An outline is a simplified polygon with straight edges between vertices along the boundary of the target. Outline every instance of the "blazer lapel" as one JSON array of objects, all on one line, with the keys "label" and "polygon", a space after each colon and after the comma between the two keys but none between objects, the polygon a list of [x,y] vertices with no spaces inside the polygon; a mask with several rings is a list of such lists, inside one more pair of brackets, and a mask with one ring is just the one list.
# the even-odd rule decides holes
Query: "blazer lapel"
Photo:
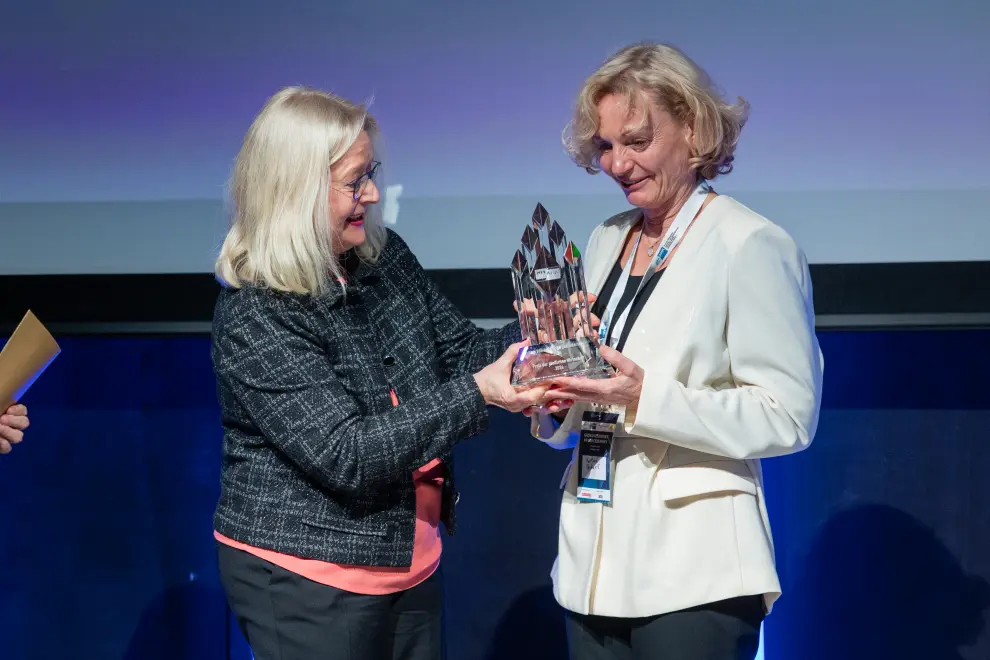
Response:
[{"label": "blazer lapel", "polygon": [[693,222],[681,241],[678,251],[670,261],[627,339],[622,352],[634,360],[644,359],[656,367],[661,355],[672,358],[679,354],[686,336],[683,329],[689,327],[694,315],[694,304],[690,296],[694,290],[683,282],[683,278],[694,275],[693,262],[699,250],[716,224],[721,196],[717,196],[707,205]]},{"label": "blazer lapel", "polygon": [[601,291],[615,262],[620,257],[627,238],[632,228],[641,217],[641,210],[633,209],[612,226],[606,226],[603,230],[593,263],[589,267],[587,275],[587,285],[590,293],[597,294]]}]

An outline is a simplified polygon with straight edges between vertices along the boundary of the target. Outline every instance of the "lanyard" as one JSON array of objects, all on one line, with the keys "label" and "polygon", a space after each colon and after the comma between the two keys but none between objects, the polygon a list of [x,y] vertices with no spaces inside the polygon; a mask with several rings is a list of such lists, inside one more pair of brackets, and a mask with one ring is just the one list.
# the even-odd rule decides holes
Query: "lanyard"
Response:
[{"label": "lanyard", "polygon": [[608,306],[601,321],[599,339],[602,344],[609,336],[609,330],[611,326],[611,339],[609,343],[613,349],[618,345],[625,324],[636,299],[668,255],[676,248],[688,227],[700,210],[711,188],[703,178],[679,211],[667,235],[641,280],[635,294],[618,318],[613,321],[612,317],[627,285],[642,235],[642,230],[634,243],[631,255],[619,278],[611,295]]}]

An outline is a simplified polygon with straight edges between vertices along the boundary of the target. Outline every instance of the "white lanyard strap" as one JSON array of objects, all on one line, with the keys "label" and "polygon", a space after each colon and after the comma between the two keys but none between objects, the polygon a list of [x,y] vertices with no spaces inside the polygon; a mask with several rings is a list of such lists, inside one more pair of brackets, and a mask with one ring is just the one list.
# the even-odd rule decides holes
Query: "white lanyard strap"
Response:
[{"label": "white lanyard strap", "polygon": [[676,216],[668,233],[639,283],[636,292],[617,319],[612,319],[618,304],[626,288],[642,236],[642,230],[633,245],[631,255],[620,276],[613,290],[604,316],[601,322],[600,342],[604,343],[611,327],[611,336],[609,344],[613,349],[618,345],[624,326],[636,299],[668,255],[676,248],[688,227],[700,210],[711,189],[706,180],[701,179]]}]

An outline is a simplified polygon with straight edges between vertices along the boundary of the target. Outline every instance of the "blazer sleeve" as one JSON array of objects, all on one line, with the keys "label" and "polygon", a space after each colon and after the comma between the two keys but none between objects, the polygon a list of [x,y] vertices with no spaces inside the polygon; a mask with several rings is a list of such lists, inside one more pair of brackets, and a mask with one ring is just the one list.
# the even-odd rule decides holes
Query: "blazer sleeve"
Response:
[{"label": "blazer sleeve", "polygon": [[[467,319],[453,303],[442,293],[411,251],[402,243],[410,269],[426,298],[427,312],[430,316],[435,335],[435,350],[443,378],[449,378],[459,375],[476,373],[499,358],[511,344],[520,341],[520,327],[518,321],[514,321],[501,328],[482,330]],[[510,306],[506,311],[506,315],[515,315]],[[488,292],[479,291],[478,295],[488,295]],[[397,240],[394,234],[389,240]]]},{"label": "blazer sleeve", "polygon": [[353,494],[385,486],[447,452],[459,441],[484,431],[489,423],[485,402],[471,374],[452,378],[442,385],[381,414],[362,415],[358,405],[338,379],[317,336],[307,326],[305,312],[287,303],[269,304],[255,300],[256,304],[239,305],[214,332],[214,363],[218,378],[243,408],[265,439],[313,481],[332,491]]},{"label": "blazer sleeve", "polygon": [[806,257],[781,228],[768,224],[746,238],[731,259],[728,274],[728,306],[726,338],[733,382],[721,389],[691,389],[672,379],[654,377],[647,371],[638,403],[627,408],[623,425],[628,433],[657,439],[702,452],[735,459],[754,459],[786,454],[807,448],[814,436],[819,417],[824,363],[815,332],[811,282]]}]

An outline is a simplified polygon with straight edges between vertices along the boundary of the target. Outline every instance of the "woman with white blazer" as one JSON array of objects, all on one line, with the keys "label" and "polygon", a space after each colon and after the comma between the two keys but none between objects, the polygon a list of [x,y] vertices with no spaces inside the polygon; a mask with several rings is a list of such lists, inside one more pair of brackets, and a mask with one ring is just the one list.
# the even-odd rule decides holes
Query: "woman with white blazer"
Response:
[{"label": "woman with white blazer", "polygon": [[681,52],[669,45],[637,44],[614,54],[584,83],[566,141],[573,159],[591,173],[603,171],[619,184],[634,209],[612,217],[594,230],[583,260],[603,357],[617,369],[613,378],[557,378],[540,409],[530,409],[534,435],[553,447],[573,450],[573,458],[564,479],[557,560],[553,572],[555,597],[566,611],[571,660],[627,659],[700,660],[752,659],[758,648],[760,623],[780,593],[758,459],[800,451],[812,443],[820,407],[823,361],[815,333],[811,283],[805,255],[782,229],[731,198],[715,193],[709,182],[730,170],[749,105],[724,102],[703,70]]}]

